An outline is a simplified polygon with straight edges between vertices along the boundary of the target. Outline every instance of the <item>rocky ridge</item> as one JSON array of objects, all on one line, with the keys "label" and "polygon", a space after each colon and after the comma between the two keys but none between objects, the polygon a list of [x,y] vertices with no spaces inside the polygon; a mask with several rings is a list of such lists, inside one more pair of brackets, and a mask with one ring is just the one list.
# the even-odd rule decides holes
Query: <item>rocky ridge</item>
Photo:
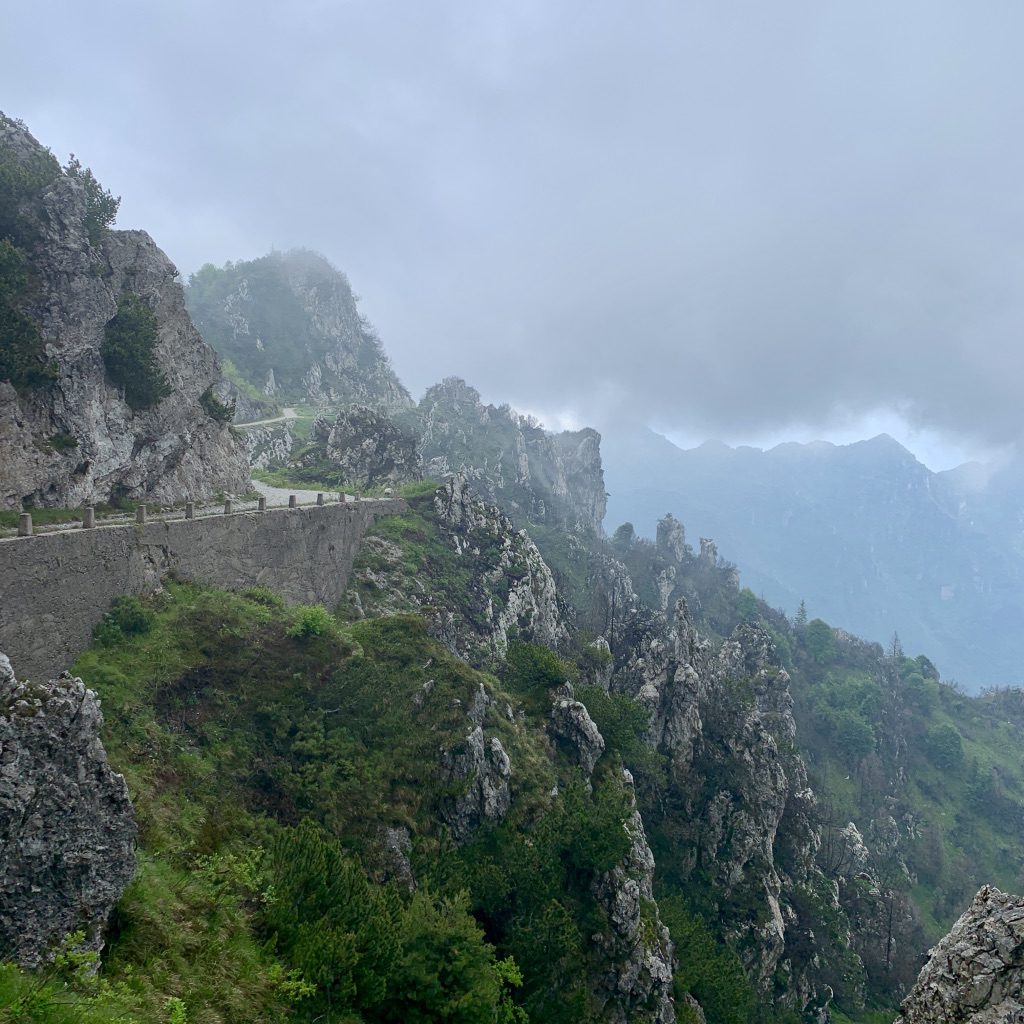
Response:
[{"label": "rocky ridge", "polygon": [[208,264],[190,278],[186,294],[189,308],[205,338],[221,355],[230,358],[240,374],[269,397],[288,402],[303,402],[322,407],[359,404],[391,411],[412,407],[412,400],[396,376],[372,326],[360,314],[348,280],[321,255],[305,250],[295,250],[217,267]]},{"label": "rocky ridge", "polygon": [[426,477],[441,478],[450,474],[463,474],[471,481],[475,490],[523,525],[530,523],[600,533],[606,502],[600,452],[600,435],[591,428],[554,434],[506,406],[485,405],[476,390],[454,376],[429,389],[416,410]]},{"label": "rocky ridge", "polygon": [[895,1024],[1018,1024],[1024,1020],[1024,899],[1004,893],[990,885],[981,889],[968,909],[933,950],[914,987],[902,1004],[902,1011]]},{"label": "rocky ridge", "polygon": [[431,633],[454,653],[473,664],[485,664],[506,653],[510,629],[545,646],[558,647],[567,637],[552,573],[525,531],[517,531],[509,517],[495,507],[475,498],[465,477],[452,477],[433,495],[430,516],[438,531],[438,561],[411,573],[400,544],[378,534],[365,538],[346,598],[347,613],[356,618],[410,611],[425,613]]},{"label": "rocky ridge", "polygon": [[340,470],[345,484],[357,490],[420,481],[424,475],[417,437],[383,412],[363,406],[353,406],[340,410],[334,417],[320,416],[313,424],[309,442],[298,462],[308,465],[328,463]]},{"label": "rocky ridge", "polygon": [[[57,378],[28,390],[0,380],[0,508],[28,505],[71,506],[120,498],[172,502],[248,490],[248,466],[227,425],[211,415],[204,397],[221,377],[216,355],[204,342],[189,317],[175,267],[144,231],[107,231],[98,238],[90,238],[86,189],[80,178],[58,171],[50,184],[21,203],[19,213],[29,238],[28,260],[33,292],[25,311],[37,325]],[[150,306],[157,320],[156,360],[171,392],[151,408],[133,410],[107,376],[101,354],[105,328],[118,312],[118,301],[126,296],[136,296]],[[0,152],[5,160],[24,162],[47,157],[48,153],[20,124],[0,118]]]},{"label": "rocky ridge", "polygon": [[[600,602],[596,618],[606,624],[604,638],[614,658],[608,688],[632,696],[650,715],[649,743],[669,758],[671,791],[665,802],[681,825],[673,869],[713,896],[713,909],[756,987],[805,1013],[824,1014],[832,990],[819,970],[821,948],[801,907],[816,905],[843,925],[835,889],[815,865],[820,840],[805,766],[795,747],[796,732],[787,672],[779,666],[770,637],[762,627],[742,623],[717,650],[696,629],[685,597],[676,599],[671,620],[648,607],[636,594],[627,568],[607,554],[593,568]],[[682,534],[668,522],[658,540],[673,551],[684,549]],[[844,955],[851,942],[847,927],[837,940]],[[780,978],[785,978],[784,993],[773,992]]]},{"label": "rocky ridge", "polygon": [[97,696],[78,679],[66,673],[58,679],[36,684],[18,682],[5,655],[0,654],[0,949],[5,960],[8,956],[27,967],[37,966],[72,933],[83,931],[85,948],[100,951],[108,915],[134,874],[136,825],[124,778],[110,769],[99,735],[103,721]]}]

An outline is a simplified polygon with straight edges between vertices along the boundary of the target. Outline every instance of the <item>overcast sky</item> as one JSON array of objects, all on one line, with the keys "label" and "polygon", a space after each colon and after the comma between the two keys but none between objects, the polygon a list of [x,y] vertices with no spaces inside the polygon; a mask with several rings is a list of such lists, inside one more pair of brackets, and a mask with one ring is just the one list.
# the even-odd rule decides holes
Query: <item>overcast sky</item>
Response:
[{"label": "overcast sky", "polygon": [[449,373],[464,376],[492,400],[604,426],[629,415],[694,441],[710,435],[732,441],[857,434],[883,422],[934,463],[1019,440],[1024,356],[1024,5],[1018,0],[784,0],[460,2],[163,0],[38,0],[5,7],[0,44],[0,105],[64,159],[72,150],[123,200],[119,226],[146,228],[186,275],[200,266],[300,245],[319,249],[348,274],[403,378],[415,393]]}]

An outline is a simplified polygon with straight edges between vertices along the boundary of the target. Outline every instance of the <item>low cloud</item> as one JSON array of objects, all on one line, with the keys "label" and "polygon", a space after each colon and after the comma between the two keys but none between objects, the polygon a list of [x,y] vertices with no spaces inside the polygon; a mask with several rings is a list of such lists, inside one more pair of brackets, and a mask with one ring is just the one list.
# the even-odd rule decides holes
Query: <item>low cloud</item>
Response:
[{"label": "low cloud", "polygon": [[347,272],[404,378],[417,392],[449,373],[463,375],[491,398],[602,423],[627,416],[683,432],[741,438],[809,425],[823,429],[883,410],[898,412],[911,426],[990,446],[1020,439],[1019,390],[1024,370],[1024,204],[1018,40],[1024,36],[1024,8],[1006,1],[978,7],[928,3],[835,5],[806,2],[705,4],[526,3],[500,9],[463,0],[451,3],[184,3],[159,7],[58,1],[38,10],[27,4],[9,12],[0,55],[6,71],[4,104],[62,157],[72,150],[123,198],[121,224],[146,227],[184,270],[297,245],[319,248]]}]

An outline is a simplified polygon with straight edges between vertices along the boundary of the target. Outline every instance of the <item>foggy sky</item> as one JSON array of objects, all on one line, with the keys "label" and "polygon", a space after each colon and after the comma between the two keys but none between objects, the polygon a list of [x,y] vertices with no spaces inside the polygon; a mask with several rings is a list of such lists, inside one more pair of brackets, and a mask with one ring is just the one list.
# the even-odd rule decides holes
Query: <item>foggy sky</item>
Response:
[{"label": "foggy sky", "polygon": [[166,0],[162,3],[40,2],[6,6],[0,38],[0,109],[20,118],[63,160],[72,150],[123,200],[118,226],[146,228],[186,275],[200,266],[296,246],[317,248],[347,273],[407,385],[417,394],[446,374],[462,375],[493,400],[604,425],[630,415],[693,438],[712,435],[737,440],[840,429],[881,415],[969,448],[1019,440],[1024,356],[1024,7],[1019,1],[737,0],[690,2],[462,2]]}]

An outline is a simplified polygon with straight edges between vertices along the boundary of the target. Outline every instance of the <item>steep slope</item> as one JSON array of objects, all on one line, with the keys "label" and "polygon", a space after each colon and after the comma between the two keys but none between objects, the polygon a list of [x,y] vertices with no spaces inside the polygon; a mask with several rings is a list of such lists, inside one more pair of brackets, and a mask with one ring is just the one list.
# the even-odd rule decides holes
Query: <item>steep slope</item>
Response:
[{"label": "steep slope", "polygon": [[211,390],[220,377],[216,356],[198,334],[187,313],[175,268],[145,232],[108,230],[117,202],[75,163],[65,171],[21,124],[0,117],[0,508],[28,505],[67,506],[122,498],[174,501],[248,489],[248,467],[224,420],[231,415],[214,397]]},{"label": "steep slope", "polygon": [[[1024,559],[1012,545],[1007,519],[1019,519],[1023,504],[997,498],[996,489],[968,492],[957,475],[933,474],[887,435],[848,446],[786,444],[766,452],[711,443],[684,452],[653,433],[630,438],[612,438],[603,447],[610,490],[609,526],[630,520],[641,534],[652,536],[656,519],[671,510],[697,535],[712,536],[737,564],[744,583],[770,603],[794,614],[802,600],[812,612],[857,634],[883,642],[897,629],[908,649],[927,652],[945,674],[971,688],[1019,681],[1024,660]],[[991,502],[1002,503],[1006,514],[995,517]]]},{"label": "steep slope", "polygon": [[306,402],[319,407],[354,403],[390,411],[410,407],[412,400],[396,376],[371,325],[359,312],[349,282],[323,256],[307,250],[295,250],[217,267],[209,263],[191,276],[186,291],[187,305],[205,339],[224,357],[228,359],[243,379],[284,404]]}]

